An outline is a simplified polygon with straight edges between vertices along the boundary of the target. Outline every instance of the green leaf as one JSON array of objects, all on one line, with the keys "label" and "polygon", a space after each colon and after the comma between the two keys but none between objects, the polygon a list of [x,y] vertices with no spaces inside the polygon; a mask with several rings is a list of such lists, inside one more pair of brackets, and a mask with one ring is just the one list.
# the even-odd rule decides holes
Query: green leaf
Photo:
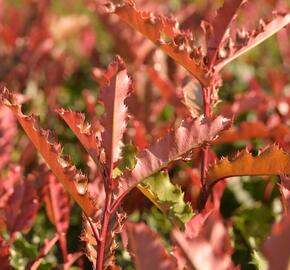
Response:
[{"label": "green leaf", "polygon": [[193,215],[193,211],[190,205],[184,202],[183,193],[180,187],[172,184],[170,180],[169,176],[167,172],[159,172],[154,175],[145,179],[142,183],[137,186],[140,191],[157,207],[176,225],[180,227],[184,227],[184,224],[188,222]]},{"label": "green leaf", "polygon": [[[141,184],[137,185],[137,187],[145,196],[177,226],[182,227],[188,221],[189,221],[193,214],[193,211],[190,205],[185,203],[183,199],[183,194],[180,188],[172,184],[169,177],[167,172],[158,172],[152,176],[145,179]],[[134,145],[130,144],[126,144],[122,149],[122,154],[123,158],[118,166],[114,170],[114,176],[120,176],[124,170],[128,169],[132,169],[135,167],[136,161],[135,157],[137,153],[137,149]]]}]

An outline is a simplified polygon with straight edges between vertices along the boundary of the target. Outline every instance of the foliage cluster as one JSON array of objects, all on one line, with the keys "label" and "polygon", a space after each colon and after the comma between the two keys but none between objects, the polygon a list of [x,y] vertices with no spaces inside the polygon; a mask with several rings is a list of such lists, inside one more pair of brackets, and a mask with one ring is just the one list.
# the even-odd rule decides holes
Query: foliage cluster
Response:
[{"label": "foliage cluster", "polygon": [[290,269],[290,178],[290,132],[289,70],[290,66],[289,31],[290,14],[285,1],[248,0],[200,1],[158,1],[128,0],[103,3],[98,0],[59,1],[41,0],[9,1],[1,0],[0,5],[0,96],[1,100],[0,111],[0,261],[1,269],[161,269],[196,270],[268,269],[283,270]]}]

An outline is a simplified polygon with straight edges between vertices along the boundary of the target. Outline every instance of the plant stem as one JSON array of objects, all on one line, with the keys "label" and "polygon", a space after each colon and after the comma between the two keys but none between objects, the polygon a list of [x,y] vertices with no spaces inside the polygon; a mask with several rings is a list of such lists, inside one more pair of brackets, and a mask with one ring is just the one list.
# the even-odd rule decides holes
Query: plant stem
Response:
[{"label": "plant stem", "polygon": [[[209,145],[207,144],[203,146],[201,150],[201,172],[200,176],[201,182],[201,187],[202,185],[201,191],[205,189],[206,185],[206,170],[208,163],[208,157]],[[210,118],[210,93],[208,88],[204,87],[202,87],[203,101],[204,113],[206,120],[209,116]]]},{"label": "plant stem", "polygon": [[97,255],[96,269],[98,270],[102,270],[103,269],[104,251],[105,251],[106,237],[109,223],[111,215],[110,207],[112,194],[111,190],[109,189],[106,194],[106,200],[105,211],[103,219],[101,233],[100,238],[98,242]]}]

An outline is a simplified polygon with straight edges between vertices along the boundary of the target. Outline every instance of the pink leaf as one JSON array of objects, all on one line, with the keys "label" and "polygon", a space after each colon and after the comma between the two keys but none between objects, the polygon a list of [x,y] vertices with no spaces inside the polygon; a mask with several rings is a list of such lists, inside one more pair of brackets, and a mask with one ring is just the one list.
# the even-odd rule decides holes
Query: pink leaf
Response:
[{"label": "pink leaf", "polygon": [[0,160],[0,170],[6,165],[10,158],[10,155],[12,151],[13,147],[13,141],[16,135],[17,129],[16,123],[16,119],[13,114],[9,109],[4,106],[0,106],[0,149],[1,153]]},{"label": "pink leaf", "polygon": [[159,235],[151,230],[150,228],[143,223],[136,224],[132,223],[127,223],[126,227],[128,236],[129,243],[128,247],[131,254],[137,270],[145,270],[152,269],[165,270],[176,269],[176,263],[173,257],[168,254],[165,248]]},{"label": "pink leaf", "polygon": [[268,260],[269,264],[269,270],[282,270],[289,269],[290,251],[290,232],[289,234],[290,228],[290,216],[289,212],[279,223],[274,224],[271,235],[267,238],[263,245],[262,249],[264,254]]},{"label": "pink leaf", "polygon": [[146,178],[165,167],[171,162],[179,158],[191,150],[200,146],[204,143],[213,141],[221,131],[229,127],[231,123],[231,121],[220,116],[214,119],[207,120],[202,116],[195,119],[190,119],[184,120],[178,128],[170,132],[165,136],[138,154],[136,159],[137,161],[135,168],[131,171],[126,171],[123,176],[119,180],[120,184],[118,193],[119,195],[128,193],[133,187]]},{"label": "pink leaf", "polygon": [[102,145],[104,148],[106,155],[106,162],[108,166],[110,173],[112,172],[114,164],[119,159],[121,151],[121,147],[120,143],[122,139],[126,126],[127,122],[127,108],[124,102],[129,92],[131,84],[131,80],[128,76],[127,71],[121,58],[117,56],[115,60],[111,65],[115,68],[115,73],[111,77],[108,84],[102,88],[101,92],[100,99],[103,103],[105,107],[105,113],[102,119],[102,124],[104,128],[104,132],[102,134]]},{"label": "pink leaf", "polygon": [[232,248],[230,240],[227,229],[222,220],[219,216],[217,212],[216,212],[210,216],[201,230],[198,236],[192,238],[187,235],[175,229],[172,234],[173,238],[182,252],[192,269],[201,270],[228,270],[233,269],[233,265],[231,259]]}]

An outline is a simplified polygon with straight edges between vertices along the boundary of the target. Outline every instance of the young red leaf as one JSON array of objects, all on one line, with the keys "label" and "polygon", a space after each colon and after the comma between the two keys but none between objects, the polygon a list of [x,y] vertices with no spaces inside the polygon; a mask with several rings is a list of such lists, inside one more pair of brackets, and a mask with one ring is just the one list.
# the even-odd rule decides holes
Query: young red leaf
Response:
[{"label": "young red leaf", "polygon": [[127,223],[126,227],[128,238],[128,248],[135,264],[136,269],[139,270],[157,269],[162,270],[175,270],[177,266],[175,259],[168,254],[165,248],[159,235],[151,230],[150,228],[143,223],[136,224],[132,223]]},{"label": "young red leaf", "polygon": [[178,128],[170,132],[165,136],[138,154],[136,158],[136,165],[132,171],[126,171],[122,177],[118,180],[120,184],[119,185],[118,195],[127,194],[133,187],[146,178],[165,167],[171,162],[179,158],[191,150],[200,146],[204,143],[207,143],[213,141],[221,131],[229,127],[231,123],[231,121],[220,116],[214,119],[205,119],[203,115],[198,118],[184,120]]},{"label": "young red leaf", "polygon": [[121,142],[126,126],[127,122],[127,108],[124,102],[129,92],[131,85],[131,80],[128,75],[123,62],[120,57],[116,57],[116,58],[113,64],[110,65],[114,67],[115,74],[111,74],[109,79],[109,83],[101,89],[100,99],[103,103],[105,107],[105,112],[102,118],[102,123],[104,130],[102,133],[102,145],[105,151],[106,155],[106,162],[111,175],[113,168],[115,162],[120,158],[121,148],[120,142]]},{"label": "young red leaf", "polygon": [[110,64],[106,70],[102,70],[98,68],[94,68],[93,70],[93,74],[94,78],[99,84],[102,87],[106,87],[106,85],[110,84],[110,82],[117,73],[122,70],[125,69],[125,65],[121,58],[118,56],[116,56],[116,58],[114,62]]},{"label": "young red leaf", "polygon": [[54,246],[58,240],[58,234],[51,239],[45,239],[44,242],[43,246],[40,249],[40,251],[38,257],[34,260],[28,263],[25,269],[33,270],[37,270],[41,263],[42,263],[43,259],[50,251]]},{"label": "young red leaf", "polygon": [[70,199],[68,195],[61,184],[60,184],[52,173],[48,173],[46,177],[47,182],[46,189],[44,193],[44,200],[46,207],[46,211],[48,216],[50,220],[54,225],[59,236],[60,244],[62,251],[65,262],[67,259],[67,251],[66,234],[69,226],[70,214]]},{"label": "young red leaf", "polygon": [[210,64],[213,65],[221,44],[231,22],[234,18],[238,9],[243,2],[245,2],[245,0],[225,0],[222,7],[218,10],[217,14],[212,23],[212,32],[208,41],[207,42],[207,55],[209,59]]},{"label": "young red leaf", "polygon": [[21,111],[21,106],[15,101],[15,97],[5,88],[1,92],[1,101],[14,113],[27,135],[34,145],[42,155],[45,160],[54,173],[65,188],[88,216],[92,216],[95,212],[95,207],[85,188],[87,181],[86,177],[76,170],[75,166],[70,163],[70,161],[61,157],[61,148],[60,144],[56,142],[56,139],[51,132],[39,128],[38,119],[34,115],[26,116]]},{"label": "young red leaf", "polygon": [[237,39],[236,43],[232,44],[232,46],[229,51],[229,55],[227,55],[225,59],[220,62],[216,65],[216,71],[220,71],[224,66],[249,50],[263,42],[265,40],[273,35],[286,26],[290,23],[290,14],[280,14],[278,13],[274,19],[273,19],[267,24],[261,21],[260,26],[258,30],[254,30],[250,32],[243,32],[237,33]]},{"label": "young red leaf", "polygon": [[133,1],[129,1],[121,5],[110,4],[110,10],[135,29],[151,40],[155,44],[168,55],[185,68],[204,85],[206,85],[210,82],[206,76],[207,69],[203,61],[204,55],[200,49],[196,48],[193,44],[193,36],[188,32],[182,32],[178,27],[178,23],[172,19],[163,17],[159,15],[155,15],[149,12],[144,12],[136,10],[135,5]]}]

